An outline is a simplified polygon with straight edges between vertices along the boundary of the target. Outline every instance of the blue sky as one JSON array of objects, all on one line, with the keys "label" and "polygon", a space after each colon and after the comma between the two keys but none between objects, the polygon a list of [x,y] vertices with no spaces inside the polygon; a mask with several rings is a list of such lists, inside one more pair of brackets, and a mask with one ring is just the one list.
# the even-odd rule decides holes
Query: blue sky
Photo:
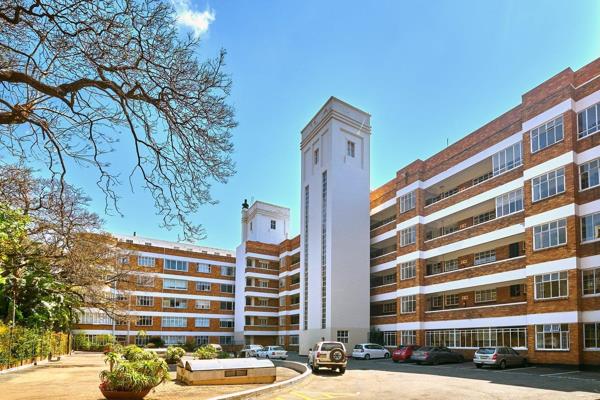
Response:
[{"label": "blue sky", "polygon": [[[228,50],[227,67],[234,84],[230,102],[235,108],[239,126],[234,132],[236,175],[225,185],[214,185],[213,194],[220,204],[203,207],[195,218],[206,228],[207,238],[198,244],[235,249],[240,239],[240,205],[244,198],[257,199],[290,207],[292,215],[292,233],[297,234],[299,227],[300,188],[299,153],[300,131],[330,95],[334,95],[372,114],[371,161],[371,187],[375,188],[391,179],[399,168],[417,158],[424,159],[443,149],[447,140],[454,142],[519,103],[521,94],[567,67],[576,69],[600,56],[600,26],[597,22],[600,1],[442,1],[420,2],[381,1],[217,1],[191,0],[187,6],[198,12],[212,10],[214,19],[202,35],[199,57],[215,56],[221,47]],[[138,187],[132,194],[127,184],[120,188],[122,216],[104,214],[104,199],[96,187],[91,171],[78,171],[70,176],[71,182],[82,187],[92,198],[92,208],[104,217],[107,231],[176,240],[181,230],[162,230],[150,195]],[[125,159],[120,162],[127,177],[131,163]]]}]

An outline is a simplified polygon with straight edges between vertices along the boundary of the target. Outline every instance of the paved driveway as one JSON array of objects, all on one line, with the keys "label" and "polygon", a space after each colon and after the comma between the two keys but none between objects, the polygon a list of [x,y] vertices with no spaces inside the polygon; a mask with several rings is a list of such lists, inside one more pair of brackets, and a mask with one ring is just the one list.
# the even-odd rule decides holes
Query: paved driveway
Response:
[{"label": "paved driveway", "polygon": [[[378,400],[391,399],[471,399],[475,400],[496,399],[516,399],[520,400],[535,399],[600,399],[600,372],[580,371],[574,369],[542,366],[535,366],[502,370],[488,369],[476,369],[471,362],[430,366],[398,363],[383,359],[378,360],[350,360],[346,373],[342,375],[326,370],[321,371],[295,387],[265,396],[260,399],[295,400],[345,399],[374,399]],[[290,360],[306,362],[306,358],[291,355]]]}]

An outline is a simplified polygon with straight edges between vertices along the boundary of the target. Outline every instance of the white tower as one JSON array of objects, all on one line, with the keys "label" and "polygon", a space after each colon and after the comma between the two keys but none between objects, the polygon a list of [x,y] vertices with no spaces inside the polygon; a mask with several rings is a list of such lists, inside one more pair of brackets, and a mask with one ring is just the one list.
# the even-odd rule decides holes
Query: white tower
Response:
[{"label": "white tower", "polygon": [[347,346],[350,350],[354,345],[368,340],[370,291],[369,254],[370,132],[370,115],[332,96],[302,131],[301,148],[301,183],[301,246],[300,343],[299,352],[304,355],[321,338],[328,340],[347,339]]},{"label": "white tower", "polygon": [[[246,333],[245,324],[245,316],[251,316],[251,313],[245,312],[246,298],[246,279],[250,276],[246,273],[248,253],[245,245],[249,241],[278,245],[288,238],[288,233],[290,221],[290,209],[259,201],[254,202],[249,208],[245,200],[242,209],[241,227],[242,235],[241,234],[242,242],[236,249],[236,261],[235,320],[234,324],[235,328],[234,337],[236,342],[240,343],[245,340]],[[277,332],[270,334],[276,336]],[[278,279],[277,275],[272,279]],[[255,315],[263,315],[259,313]]]}]

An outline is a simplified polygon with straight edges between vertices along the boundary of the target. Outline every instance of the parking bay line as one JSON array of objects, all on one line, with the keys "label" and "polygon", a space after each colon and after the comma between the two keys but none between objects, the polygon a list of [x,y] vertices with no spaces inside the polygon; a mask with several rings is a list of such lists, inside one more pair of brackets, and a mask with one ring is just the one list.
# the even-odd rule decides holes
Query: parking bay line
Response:
[{"label": "parking bay line", "polygon": [[568,371],[564,372],[559,372],[557,373],[543,374],[539,376],[545,376],[543,377],[550,376],[555,376],[569,374],[575,373],[579,373],[581,371]]}]

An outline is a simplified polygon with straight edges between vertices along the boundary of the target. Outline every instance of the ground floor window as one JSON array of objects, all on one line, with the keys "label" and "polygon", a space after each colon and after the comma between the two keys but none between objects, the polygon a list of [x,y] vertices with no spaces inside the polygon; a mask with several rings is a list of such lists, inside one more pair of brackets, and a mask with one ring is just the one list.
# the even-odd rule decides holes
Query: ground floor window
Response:
[{"label": "ground floor window", "polygon": [[289,341],[290,345],[299,345],[299,335],[290,335],[290,337]]},{"label": "ground floor window", "polygon": [[196,336],[196,345],[199,346],[205,345],[209,343],[209,337],[207,336]]},{"label": "ground floor window", "polygon": [[430,346],[442,346],[456,348],[474,348],[496,346],[505,346],[519,348],[527,348],[526,335],[526,327],[509,327],[495,328],[491,327],[489,328],[451,329],[435,330],[425,331],[425,345]]},{"label": "ground floor window", "polygon": [[339,330],[341,331],[337,331],[337,341],[343,343],[348,343],[349,338],[349,334],[347,330]]},{"label": "ground floor window", "polygon": [[396,332],[394,331],[387,331],[383,332],[383,342],[384,346],[388,347],[392,347],[396,346],[396,341],[397,343],[396,336]]},{"label": "ground floor window", "polygon": [[167,336],[161,336],[162,341],[163,341],[166,346],[173,345],[181,345],[185,344],[185,336],[174,336],[171,335]]},{"label": "ground floor window", "polygon": [[545,324],[543,325],[536,325],[536,350],[569,350],[569,329],[568,324]]},{"label": "ground floor window", "polygon": [[403,330],[401,331],[400,332],[400,345],[412,345],[416,344],[416,331],[414,330]]},{"label": "ground floor window", "polygon": [[219,339],[219,344],[224,345],[229,345],[233,344],[233,337],[231,336],[220,336]]},{"label": "ground floor window", "polygon": [[285,336],[278,336],[277,344],[281,346],[284,346],[285,344]]},{"label": "ground floor window", "polygon": [[149,340],[149,336],[145,335],[137,335],[135,338],[135,344],[138,346],[142,346],[142,347],[147,345]]}]

